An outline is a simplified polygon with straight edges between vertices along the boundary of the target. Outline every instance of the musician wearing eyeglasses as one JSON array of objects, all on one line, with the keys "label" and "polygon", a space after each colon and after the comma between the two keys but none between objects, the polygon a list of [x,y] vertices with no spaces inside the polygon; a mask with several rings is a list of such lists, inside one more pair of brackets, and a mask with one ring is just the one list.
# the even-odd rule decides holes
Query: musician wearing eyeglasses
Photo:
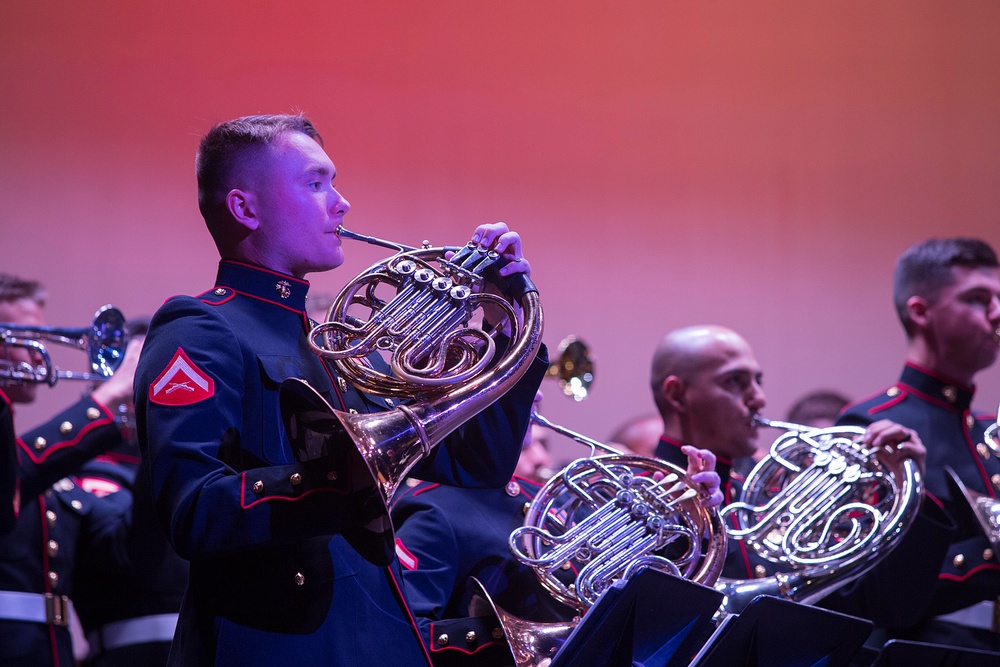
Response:
[{"label": "musician wearing eyeglasses", "polygon": [[[221,256],[216,283],[199,296],[171,298],[154,316],[140,365],[136,399],[139,439],[159,518],[179,554],[190,560],[190,580],[170,657],[172,665],[427,664],[429,660],[407,609],[398,563],[367,552],[363,535],[387,535],[385,518],[358,526],[360,517],[373,509],[351,487],[360,471],[344,468],[334,454],[296,455],[282,422],[278,388],[289,377],[306,381],[331,407],[346,414],[378,413],[397,408],[398,401],[361,392],[309,348],[307,335],[312,325],[306,316],[307,274],[338,268],[344,259],[339,228],[350,207],[335,185],[336,170],[313,124],[303,116],[250,116],[218,124],[200,141],[197,162],[200,209]],[[543,354],[527,360],[527,371],[501,399],[464,423],[413,469],[423,479],[478,486],[501,486],[509,480],[528,421],[531,400],[548,365]],[[502,223],[479,226],[472,236],[473,248],[490,248],[510,263],[499,271],[504,276],[529,273],[519,236]],[[381,357],[371,357],[370,364],[387,373]]]},{"label": "musician wearing eyeglasses", "polygon": [[[122,519],[130,500],[129,493],[103,500],[80,487],[74,475],[85,461],[121,443],[122,436],[110,408],[126,400],[131,393],[131,381],[139,350],[133,346],[114,377],[47,422],[16,437],[14,454],[7,450],[8,462],[13,462],[13,489],[9,470],[5,468],[4,509],[8,529],[0,533],[0,658],[0,665],[71,665],[75,659],[70,630],[76,559],[89,551],[111,543],[121,535]],[[37,355],[22,345],[10,344],[6,337],[0,355],[0,401],[16,418],[16,406],[34,401],[38,396]],[[38,283],[0,274],[0,328],[43,326],[44,291]]]},{"label": "musician wearing eyeglasses", "polygon": [[[943,644],[1000,651],[1000,632],[997,597],[1000,593],[1000,565],[995,545],[985,534],[966,503],[949,481],[950,468],[967,488],[993,502],[1000,494],[1000,458],[984,437],[986,428],[995,421],[996,413],[978,416],[972,412],[976,376],[994,364],[1000,349],[1000,269],[995,251],[982,240],[969,238],[935,238],[913,245],[898,258],[894,272],[893,301],[908,342],[905,363],[898,382],[872,397],[847,407],[838,422],[863,425],[877,419],[890,418],[916,431],[927,446],[926,497],[920,515],[939,526],[934,539],[908,540],[899,547],[901,568],[881,573],[886,585],[899,578],[898,588],[909,588],[905,599],[894,598],[897,607],[884,623],[887,636]],[[868,602],[875,606],[887,596],[875,593]],[[919,580],[928,580],[927,585],[912,585]],[[985,397],[995,405],[998,397]]]}]

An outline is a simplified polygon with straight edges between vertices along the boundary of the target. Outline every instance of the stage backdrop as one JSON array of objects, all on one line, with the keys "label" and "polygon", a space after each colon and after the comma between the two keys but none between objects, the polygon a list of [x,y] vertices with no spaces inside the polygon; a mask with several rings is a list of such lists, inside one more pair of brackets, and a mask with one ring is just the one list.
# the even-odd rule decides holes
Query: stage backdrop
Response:
[{"label": "stage backdrop", "polygon": [[[340,172],[337,183],[352,205],[349,227],[408,243],[461,244],[477,224],[502,219],[521,233],[545,307],[545,340],[553,348],[572,333],[591,345],[598,374],[589,401],[576,405],[547,382],[544,411],[561,423],[601,439],[626,417],[653,410],[647,382],[650,353],[663,332],[682,325],[719,322],[748,338],[765,370],[769,417],[779,417],[800,393],[825,386],[859,397],[895,381],[905,344],[889,300],[892,261],[906,247],[931,235],[978,235],[1000,247],[1000,4],[989,2],[627,2],[605,0],[485,2],[194,1],[142,2],[31,0],[0,5],[0,218],[4,271],[43,279],[50,289],[48,319],[53,324],[83,326],[101,303],[114,302],[130,316],[152,313],[170,294],[199,292],[212,286],[217,255],[196,208],[193,160],[198,138],[215,122],[243,114],[304,111],[315,121]],[[314,295],[330,295],[382,253],[352,244],[344,268],[312,278]],[[80,387],[62,386],[18,414],[24,428],[77,395]],[[983,374],[976,407],[994,411],[1000,399],[1000,368]],[[80,355],[58,356],[63,363],[78,363]]]}]

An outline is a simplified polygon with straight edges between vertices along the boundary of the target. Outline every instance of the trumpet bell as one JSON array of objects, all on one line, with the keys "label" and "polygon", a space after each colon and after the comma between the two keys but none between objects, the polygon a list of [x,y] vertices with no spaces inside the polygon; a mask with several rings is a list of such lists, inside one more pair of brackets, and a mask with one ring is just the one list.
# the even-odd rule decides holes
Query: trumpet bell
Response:
[{"label": "trumpet bell", "polygon": [[[13,323],[0,323],[0,347],[7,349],[18,348],[27,350],[37,362],[11,362],[0,358],[0,378],[12,383],[33,382],[54,386],[59,379],[102,381],[108,379],[122,363],[128,339],[125,319],[120,310],[106,304],[96,312],[90,326],[81,328],[61,328],[45,326],[26,326]],[[53,363],[46,343],[53,343],[86,351],[90,370],[84,371],[60,370]]]}]

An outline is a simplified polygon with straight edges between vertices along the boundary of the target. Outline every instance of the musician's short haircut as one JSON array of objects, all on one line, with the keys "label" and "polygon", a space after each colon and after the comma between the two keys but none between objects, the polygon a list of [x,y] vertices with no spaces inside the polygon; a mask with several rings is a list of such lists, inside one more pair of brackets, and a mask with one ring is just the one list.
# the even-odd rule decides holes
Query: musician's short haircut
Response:
[{"label": "musician's short haircut", "polygon": [[932,238],[910,247],[898,258],[894,273],[893,300],[899,318],[909,339],[914,335],[915,329],[908,312],[907,301],[914,296],[919,296],[934,302],[943,288],[951,284],[954,280],[953,267],[975,268],[995,268],[999,266],[996,252],[985,242],[977,238],[956,237],[952,238]]},{"label": "musician's short haircut", "polygon": [[281,114],[248,116],[230,120],[216,125],[201,139],[196,159],[196,168],[199,208],[210,228],[225,205],[225,198],[232,189],[241,185],[240,181],[257,156],[285,132],[300,132],[312,138],[322,145],[322,139],[312,122],[301,114],[294,115]]},{"label": "musician's short haircut", "polygon": [[0,273],[0,302],[16,301],[27,298],[36,302],[40,307],[44,307],[47,296],[46,288],[38,281],[23,279],[10,274]]}]

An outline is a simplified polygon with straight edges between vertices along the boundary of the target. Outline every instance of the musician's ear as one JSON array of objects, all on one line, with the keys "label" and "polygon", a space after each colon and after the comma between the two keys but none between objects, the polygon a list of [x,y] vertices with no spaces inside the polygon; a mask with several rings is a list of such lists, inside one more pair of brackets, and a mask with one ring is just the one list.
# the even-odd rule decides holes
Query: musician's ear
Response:
[{"label": "musician's ear", "polygon": [[927,316],[927,312],[931,305],[929,301],[923,297],[915,295],[906,300],[906,309],[909,321],[914,325],[922,329],[926,327],[928,321]]},{"label": "musician's ear", "polygon": [[686,411],[686,402],[685,398],[687,386],[682,379],[675,375],[671,375],[663,380],[661,387],[662,395],[665,401],[672,411],[680,413]]},{"label": "musician's ear", "polygon": [[237,189],[233,189],[227,195],[225,201],[225,205],[233,219],[238,223],[250,231],[256,230],[260,223],[257,213],[257,203],[255,195],[252,191]]}]

